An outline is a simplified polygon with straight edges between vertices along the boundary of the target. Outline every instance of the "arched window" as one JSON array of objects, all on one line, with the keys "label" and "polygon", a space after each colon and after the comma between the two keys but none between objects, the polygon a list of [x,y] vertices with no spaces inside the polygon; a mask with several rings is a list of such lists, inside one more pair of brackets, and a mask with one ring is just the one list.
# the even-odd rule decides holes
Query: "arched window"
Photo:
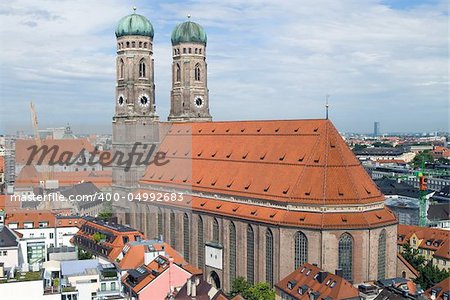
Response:
[{"label": "arched window", "polygon": [[120,59],[119,66],[119,78],[124,78],[124,63],[123,59]]},{"label": "arched window", "polygon": [[204,238],[203,221],[201,217],[199,215],[198,218],[197,228],[198,236],[197,242],[198,252],[198,266],[199,268],[203,268],[204,264]]},{"label": "arched window", "polygon": [[187,214],[185,213],[183,217],[183,223],[184,241],[184,259],[187,261],[189,261],[190,253],[190,236],[189,219]]},{"label": "arched window", "polygon": [[251,226],[249,225],[248,224],[247,231],[247,281],[252,284],[254,283],[254,232]]},{"label": "arched window", "polygon": [[237,250],[236,245],[236,230],[235,226],[233,222],[229,222],[229,244],[230,256],[229,260],[230,260],[229,266],[230,270],[229,269],[230,283],[231,283],[235,280],[236,276],[236,254]]},{"label": "arched window", "polygon": [[173,246],[171,247],[176,248],[176,244],[175,227],[175,215],[173,211],[170,214],[170,246]]},{"label": "arched window", "polygon": [[200,81],[201,79],[201,73],[200,66],[198,63],[195,67],[195,79],[196,81]]},{"label": "arched window", "polygon": [[212,239],[213,241],[218,243],[219,241],[219,224],[217,219],[215,217],[213,220],[213,235]]},{"label": "arched window", "polygon": [[384,228],[379,235],[378,244],[378,280],[385,279],[385,274],[386,254],[386,231]]},{"label": "arched window", "polygon": [[347,233],[343,233],[339,239],[338,264],[343,273],[343,278],[349,281],[353,280],[352,266],[353,260],[353,239],[351,235]]},{"label": "arched window", "polygon": [[271,230],[267,228],[266,235],[266,282],[268,282],[272,288],[273,284],[273,235]]},{"label": "arched window", "polygon": [[126,42],[126,47],[129,48],[130,46],[130,42]]},{"label": "arched window", "polygon": [[147,42],[144,42],[144,48],[147,48],[148,46]]},{"label": "arched window", "polygon": [[160,239],[163,234],[163,216],[161,208],[158,208],[157,219],[158,225],[157,223],[158,233],[158,239]]},{"label": "arched window", "polygon": [[142,77],[146,77],[146,67],[144,59],[142,59],[139,64],[139,77],[144,78]]},{"label": "arched window", "polygon": [[140,47],[141,49],[143,44],[141,40],[139,43],[139,49]]},{"label": "arched window", "polygon": [[295,270],[297,269],[308,261],[308,240],[305,234],[299,231],[295,234],[295,249],[294,266]]},{"label": "arched window", "polygon": [[181,69],[179,64],[177,64],[176,67],[176,80],[177,82],[181,81]]}]

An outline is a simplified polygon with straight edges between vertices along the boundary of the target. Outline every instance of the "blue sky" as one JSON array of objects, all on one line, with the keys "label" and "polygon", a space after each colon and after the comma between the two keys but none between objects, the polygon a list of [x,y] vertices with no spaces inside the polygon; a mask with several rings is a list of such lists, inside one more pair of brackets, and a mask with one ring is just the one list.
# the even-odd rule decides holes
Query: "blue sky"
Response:
[{"label": "blue sky", "polygon": [[35,103],[41,128],[52,126],[64,126],[68,121],[76,132],[109,132],[114,108],[115,64],[115,41],[114,30],[118,19],[131,12],[134,5],[138,7],[138,12],[151,20],[155,30],[154,49],[157,111],[162,120],[166,120],[169,108],[171,60],[170,32],[176,24],[185,20],[187,14],[191,14],[193,20],[203,25],[208,35],[207,55],[211,112],[215,120],[284,119],[319,118],[324,117],[324,103],[326,94],[330,94],[330,116],[340,131],[371,132],[374,120],[381,122],[381,131],[425,131],[448,130],[449,115],[448,40],[448,2],[435,0],[414,1],[410,0],[345,0],[285,0],[281,1],[251,0],[138,1],[108,0],[86,1],[13,0],[0,3],[0,124],[0,132],[31,131],[29,100]]}]

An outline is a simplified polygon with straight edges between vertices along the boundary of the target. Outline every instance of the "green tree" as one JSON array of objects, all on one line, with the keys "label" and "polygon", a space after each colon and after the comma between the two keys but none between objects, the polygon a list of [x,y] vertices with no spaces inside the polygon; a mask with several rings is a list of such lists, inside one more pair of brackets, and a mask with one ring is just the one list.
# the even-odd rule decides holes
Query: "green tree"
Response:
[{"label": "green tree", "polygon": [[253,285],[248,282],[242,277],[237,277],[232,283],[232,288],[230,294],[229,292],[229,297],[232,298],[239,294],[247,300],[275,300],[275,293],[268,283],[264,282],[257,283]]},{"label": "green tree", "polygon": [[249,300],[274,300],[275,298],[275,293],[268,283],[264,282],[260,282],[249,288],[248,293],[245,298]]},{"label": "green tree", "polygon": [[251,286],[251,284],[246,281],[243,277],[237,277],[237,278],[233,280],[231,290],[229,294],[230,298],[234,297],[239,294],[243,295],[242,296],[248,291]]},{"label": "green tree", "polygon": [[367,145],[355,144],[353,148],[353,151],[357,151],[367,148]]},{"label": "green tree", "polygon": [[79,248],[78,251],[78,258],[79,260],[83,260],[92,259],[93,258],[93,254],[89,252]]},{"label": "green tree", "polygon": [[412,247],[409,243],[406,243],[402,245],[403,251],[401,254],[405,259],[409,263],[417,270],[419,271],[420,267],[422,267],[422,266],[426,260],[424,256],[420,255],[419,250]]},{"label": "green tree", "polygon": [[104,203],[103,207],[101,212],[99,212],[98,217],[99,218],[106,221],[107,220],[111,218],[113,214],[112,213],[112,203],[108,201]]},{"label": "green tree", "polygon": [[419,277],[414,280],[415,283],[421,285],[422,289],[426,290],[450,276],[450,271],[444,270],[446,269],[441,270],[430,261],[430,262],[426,264],[426,265],[419,268]]}]

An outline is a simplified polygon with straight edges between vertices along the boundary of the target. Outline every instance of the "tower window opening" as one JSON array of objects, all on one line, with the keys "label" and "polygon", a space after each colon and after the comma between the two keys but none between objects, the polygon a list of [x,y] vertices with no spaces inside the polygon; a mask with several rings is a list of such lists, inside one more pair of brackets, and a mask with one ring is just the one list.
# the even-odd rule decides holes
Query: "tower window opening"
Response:
[{"label": "tower window opening", "polygon": [[189,54],[193,53],[192,52],[192,49],[190,47],[188,50]]},{"label": "tower window opening", "polygon": [[202,54],[202,49],[200,47],[199,51],[199,54]]},{"label": "tower window opening", "polygon": [[186,48],[183,48],[183,53],[186,54]]},{"label": "tower window opening", "polygon": [[198,54],[198,48],[195,48],[195,54]]},{"label": "tower window opening", "polygon": [[135,48],[135,42],[133,40],[132,44],[132,48]]},{"label": "tower window opening", "polygon": [[176,80],[177,82],[181,81],[181,69],[179,64],[177,64],[176,67]]},{"label": "tower window opening", "polygon": [[129,48],[130,46],[130,42],[126,42],[126,47]]},{"label": "tower window opening", "polygon": [[124,61],[121,59],[119,63],[119,78],[124,78]]},{"label": "tower window opening", "polygon": [[195,67],[195,79],[196,81],[200,81],[201,79],[201,73],[200,66],[198,63]]},{"label": "tower window opening", "polygon": [[144,48],[148,48],[148,46],[147,42],[144,42]]},{"label": "tower window opening", "polygon": [[143,60],[141,60],[139,64],[139,77],[146,77],[146,68],[145,61]]},{"label": "tower window opening", "polygon": [[139,42],[139,48],[142,48],[143,43],[141,42]]}]

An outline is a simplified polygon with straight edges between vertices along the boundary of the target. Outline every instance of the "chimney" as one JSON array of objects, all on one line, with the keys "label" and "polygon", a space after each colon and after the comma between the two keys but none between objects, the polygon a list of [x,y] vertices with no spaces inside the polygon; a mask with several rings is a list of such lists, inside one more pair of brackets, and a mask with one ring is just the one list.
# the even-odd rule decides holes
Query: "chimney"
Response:
[{"label": "chimney", "polygon": [[343,277],[343,273],[342,269],[336,269],[335,271],[335,275],[340,276],[338,277]]},{"label": "chimney", "polygon": [[196,298],[196,292],[197,284],[197,280],[198,279],[194,280],[191,282],[192,286],[191,295],[193,298]]},{"label": "chimney", "polygon": [[192,292],[192,277],[188,279],[187,284],[187,296],[191,296]]}]

